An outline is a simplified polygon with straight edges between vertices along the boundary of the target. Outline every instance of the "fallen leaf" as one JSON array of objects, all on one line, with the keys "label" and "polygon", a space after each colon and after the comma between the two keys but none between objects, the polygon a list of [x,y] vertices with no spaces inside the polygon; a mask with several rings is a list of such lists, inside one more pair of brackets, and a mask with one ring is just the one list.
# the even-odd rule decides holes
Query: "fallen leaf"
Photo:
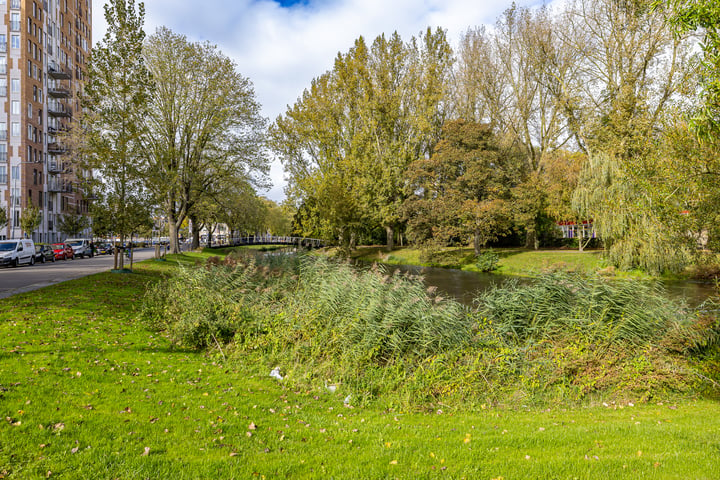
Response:
[{"label": "fallen leaf", "polygon": [[398,461],[397,460],[393,460],[389,463],[392,465],[397,465],[398,463]]},{"label": "fallen leaf", "polygon": [[256,430],[257,428],[257,427],[252,421],[248,427],[249,430]]}]

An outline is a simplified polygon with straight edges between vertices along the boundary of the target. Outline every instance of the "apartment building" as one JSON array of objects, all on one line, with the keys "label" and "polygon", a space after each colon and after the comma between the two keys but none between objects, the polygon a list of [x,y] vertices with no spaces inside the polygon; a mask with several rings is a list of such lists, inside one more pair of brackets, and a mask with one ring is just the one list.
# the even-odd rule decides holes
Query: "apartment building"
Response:
[{"label": "apartment building", "polygon": [[[84,66],[89,57],[91,45],[92,0],[0,0],[0,85],[0,204],[5,208],[8,218],[7,226],[0,228],[0,239],[19,238],[26,233],[37,242],[53,242],[62,240],[66,235],[58,230],[58,222],[63,215],[83,215],[88,213],[88,199],[84,198],[61,137],[62,132],[67,131],[73,118],[81,112],[79,93],[82,89]],[[40,209],[42,216],[40,227],[34,232],[21,232],[20,221],[23,210],[31,204]]]}]

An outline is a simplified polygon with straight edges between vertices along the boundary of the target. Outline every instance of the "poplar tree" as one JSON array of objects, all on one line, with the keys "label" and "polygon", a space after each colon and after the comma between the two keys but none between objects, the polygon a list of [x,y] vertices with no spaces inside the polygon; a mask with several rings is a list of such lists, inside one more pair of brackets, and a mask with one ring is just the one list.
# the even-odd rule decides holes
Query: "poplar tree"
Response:
[{"label": "poplar tree", "polygon": [[[134,0],[109,0],[104,7],[105,18],[108,26],[105,36],[93,50],[88,65],[83,101],[84,110],[79,128],[73,129],[82,170],[98,173],[95,184],[103,193],[114,220],[113,230],[123,242],[133,231],[138,221],[132,216],[145,209],[129,208],[148,201],[145,185],[147,166],[141,151],[141,138],[144,134],[142,118],[147,115],[147,104],[152,87],[152,79],[143,59],[142,50],[145,34],[143,30],[145,10],[142,1],[137,6]],[[122,268],[122,256],[115,257],[115,269]]]}]

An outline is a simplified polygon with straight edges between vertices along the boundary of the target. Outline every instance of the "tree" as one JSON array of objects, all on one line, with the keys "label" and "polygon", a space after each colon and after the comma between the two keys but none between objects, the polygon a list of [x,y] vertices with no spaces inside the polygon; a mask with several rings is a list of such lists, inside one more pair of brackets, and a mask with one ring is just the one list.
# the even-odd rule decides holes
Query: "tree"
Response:
[{"label": "tree", "polygon": [[717,137],[720,132],[720,0],[655,0],[652,6],[661,11],[667,11],[670,15],[668,20],[678,34],[683,35],[697,31],[702,37],[700,44],[703,54],[700,66],[700,74],[699,78],[702,88],[702,98],[703,102],[693,114],[693,124],[696,132],[704,138]]},{"label": "tree", "polygon": [[408,233],[413,240],[430,245],[443,246],[459,239],[471,239],[477,255],[488,242],[506,233],[510,227],[509,195],[513,182],[517,182],[519,170],[522,166],[519,157],[499,148],[489,125],[458,120],[446,123],[443,133],[430,158],[417,160],[408,169],[408,188],[413,192],[405,202],[405,210],[408,221]]},{"label": "tree", "polygon": [[7,225],[8,221],[8,217],[6,209],[1,204],[0,206],[0,228],[4,228]]},{"label": "tree", "polygon": [[80,159],[81,171],[93,171],[99,173],[99,180],[94,180],[95,188],[107,198],[107,206],[113,218],[113,231],[123,240],[135,230],[140,219],[134,216],[146,209],[136,207],[149,201],[143,186],[147,170],[142,153],[140,139],[144,135],[142,119],[147,115],[147,104],[152,86],[152,80],[142,57],[144,10],[142,1],[136,8],[135,0],[109,0],[105,7],[105,17],[108,27],[104,39],[94,48],[87,67],[87,80],[85,84],[83,103],[86,109],[80,124],[72,133],[76,151]]},{"label": "tree", "polygon": [[40,210],[31,203],[30,202],[22,212],[20,220],[20,225],[22,230],[26,236],[31,235],[39,227],[42,220],[42,214]]},{"label": "tree", "polygon": [[405,169],[415,159],[429,155],[446,116],[448,80],[453,60],[452,52],[442,30],[429,31],[405,44],[398,34],[378,36],[369,48],[362,36],[346,54],[338,54],[332,70],[315,79],[296,104],[277,120],[271,129],[273,144],[289,175],[288,193],[303,216],[301,224],[329,238],[337,238],[344,247],[352,245],[361,231],[378,227],[385,229],[388,248],[393,249],[396,231],[402,229],[400,210],[405,197]]},{"label": "tree", "polygon": [[88,218],[82,215],[64,214],[57,218],[57,229],[61,232],[71,237],[79,235],[81,232],[89,226]]},{"label": "tree", "polygon": [[174,33],[166,28],[160,28],[148,40],[143,53],[156,85],[149,102],[149,109],[142,121],[147,133],[143,138],[143,149],[149,164],[148,185],[153,195],[160,203],[169,223],[171,251],[178,253],[178,228],[193,209],[203,201],[204,192],[226,179],[237,178],[257,183],[267,171],[268,163],[264,148],[264,134],[265,120],[259,115],[260,107],[256,100],[251,82],[236,71],[236,64],[210,43],[190,43],[185,36]]}]

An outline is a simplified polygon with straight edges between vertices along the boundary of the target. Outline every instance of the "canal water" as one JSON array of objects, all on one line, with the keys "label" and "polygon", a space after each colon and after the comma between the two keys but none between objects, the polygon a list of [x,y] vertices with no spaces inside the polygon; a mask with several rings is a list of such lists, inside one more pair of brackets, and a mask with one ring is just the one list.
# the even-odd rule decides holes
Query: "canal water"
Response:
[{"label": "canal water", "polygon": [[[537,280],[531,278],[513,277],[487,273],[477,273],[451,269],[398,265],[384,265],[388,272],[408,273],[414,275],[422,276],[426,285],[437,287],[438,291],[454,298],[465,305],[473,306],[473,301],[479,293],[494,285],[499,285],[511,279],[520,283],[528,284]],[[717,289],[714,284],[698,282],[685,281],[683,282],[665,282],[664,285],[670,297],[679,300],[683,300],[691,307],[697,306],[709,297],[717,294]]]}]

